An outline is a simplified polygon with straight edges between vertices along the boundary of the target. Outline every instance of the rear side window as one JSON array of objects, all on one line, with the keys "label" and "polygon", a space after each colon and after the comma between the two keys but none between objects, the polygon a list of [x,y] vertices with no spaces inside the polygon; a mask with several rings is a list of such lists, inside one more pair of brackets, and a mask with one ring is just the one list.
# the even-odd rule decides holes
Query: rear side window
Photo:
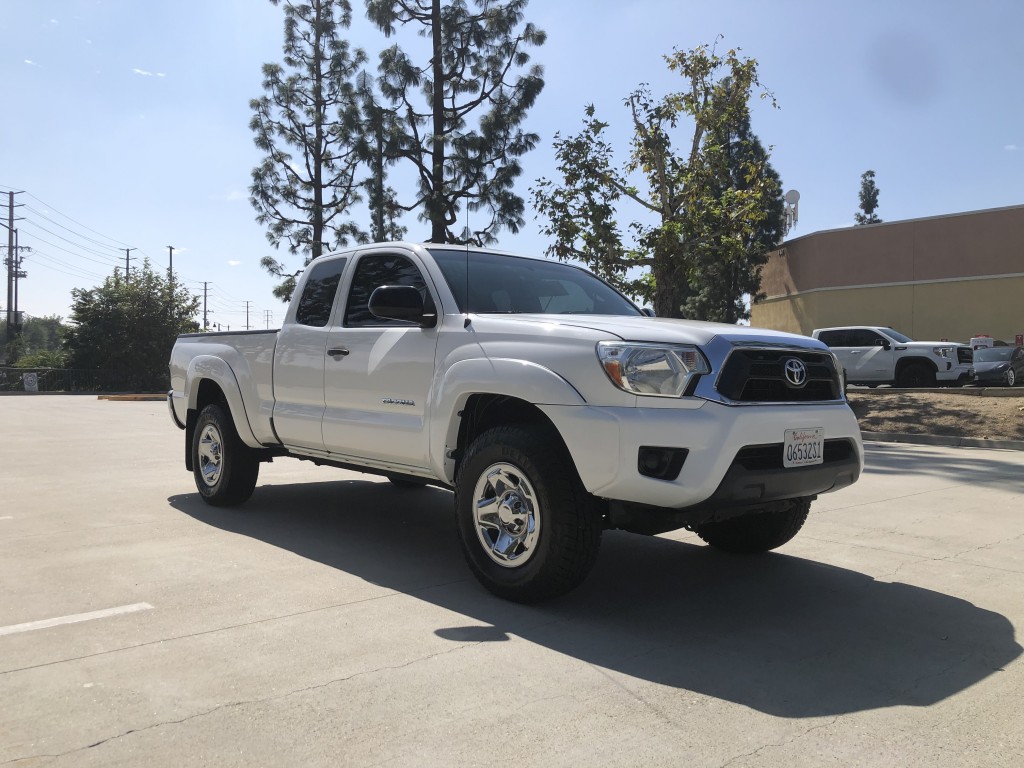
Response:
[{"label": "rear side window", "polygon": [[310,275],[304,286],[296,312],[296,323],[313,327],[324,327],[328,324],[334,300],[346,261],[344,258],[320,263],[316,263],[312,266]]},{"label": "rear side window", "polygon": [[847,332],[844,330],[833,330],[820,332],[817,338],[829,347],[839,347],[846,346],[846,338]]}]

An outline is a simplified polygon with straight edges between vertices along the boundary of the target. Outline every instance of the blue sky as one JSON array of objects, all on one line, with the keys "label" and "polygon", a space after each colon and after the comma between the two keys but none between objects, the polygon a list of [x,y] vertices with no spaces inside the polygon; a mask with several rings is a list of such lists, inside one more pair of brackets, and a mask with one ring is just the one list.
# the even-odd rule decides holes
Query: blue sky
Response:
[{"label": "blue sky", "polygon": [[[0,188],[4,222],[8,190],[18,190],[20,244],[34,248],[25,258],[19,306],[31,315],[69,314],[71,288],[96,286],[124,258],[124,246],[163,269],[172,244],[176,276],[198,294],[208,281],[212,322],[244,328],[248,301],[252,328],[279,323],[284,307],[269,293],[274,281],[257,266],[262,255],[292,258],[269,247],[247,198],[251,169],[260,160],[249,127],[249,99],[260,95],[260,65],[281,59],[282,11],[263,0],[57,0],[48,3],[5,0],[0,18],[0,68],[7,105],[0,123]],[[592,102],[624,148],[627,118],[621,100],[642,81],[659,94],[680,88],[684,81],[666,70],[661,55],[724,37],[720,45],[738,48],[759,62],[761,80],[774,92],[780,109],[754,104],[753,124],[786,188],[800,190],[800,220],[791,237],[853,224],[861,172],[874,168],[880,193],[878,214],[886,221],[1024,204],[1024,59],[1020,51],[1024,5],[1017,0],[907,0],[888,2],[707,0],[533,1],[526,16],[549,34],[532,58],[545,67],[546,86],[526,125],[541,136],[541,145],[524,160],[521,194],[540,176],[554,176],[553,134],[578,131],[585,105]],[[530,209],[522,232],[500,235],[500,248],[539,255],[547,244]],[[375,56],[383,39],[366,24],[358,0],[350,39]],[[409,239],[421,240],[429,234],[424,224],[409,220]]]}]

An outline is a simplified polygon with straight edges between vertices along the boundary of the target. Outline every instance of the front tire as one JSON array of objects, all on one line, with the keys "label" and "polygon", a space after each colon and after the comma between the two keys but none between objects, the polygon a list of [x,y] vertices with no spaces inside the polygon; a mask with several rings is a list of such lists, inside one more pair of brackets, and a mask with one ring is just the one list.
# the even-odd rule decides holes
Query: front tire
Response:
[{"label": "front tire", "polygon": [[897,378],[897,386],[903,388],[923,388],[934,387],[936,383],[935,372],[926,365],[922,363],[911,363],[902,369]]},{"label": "front tire", "polygon": [[1016,378],[1015,373],[1012,367],[1007,370],[1006,375],[1006,386],[1010,387],[1014,387],[1016,383]]},{"label": "front tire", "polygon": [[197,489],[204,501],[213,506],[232,506],[240,504],[249,499],[253,492],[258,478],[259,462],[255,451],[243,443],[225,406],[211,403],[202,410],[197,420],[191,448],[193,472]]},{"label": "front tire", "polygon": [[713,547],[727,552],[739,554],[758,554],[777,548],[788,542],[799,532],[806,520],[810,509],[810,499],[795,499],[780,509],[742,516],[696,526],[695,531],[700,538]]},{"label": "front tire", "polygon": [[568,452],[551,430],[536,426],[502,426],[483,432],[470,446],[460,466],[456,482],[456,511],[458,531],[466,560],[477,579],[492,593],[515,602],[529,603],[564,594],[580,584],[594,565],[600,544],[601,522],[596,502],[584,489]]}]

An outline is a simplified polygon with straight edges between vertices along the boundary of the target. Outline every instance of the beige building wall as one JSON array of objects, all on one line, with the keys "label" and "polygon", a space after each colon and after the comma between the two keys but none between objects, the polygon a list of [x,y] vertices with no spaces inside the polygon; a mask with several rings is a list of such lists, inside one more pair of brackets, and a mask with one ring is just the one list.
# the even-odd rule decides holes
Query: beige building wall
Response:
[{"label": "beige building wall", "polygon": [[983,333],[1012,343],[1024,330],[1024,206],[821,232],[789,241],[771,255],[762,272],[762,289],[767,298],[752,305],[751,325],[807,334],[816,328],[838,325],[888,325],[916,339],[964,341]]}]

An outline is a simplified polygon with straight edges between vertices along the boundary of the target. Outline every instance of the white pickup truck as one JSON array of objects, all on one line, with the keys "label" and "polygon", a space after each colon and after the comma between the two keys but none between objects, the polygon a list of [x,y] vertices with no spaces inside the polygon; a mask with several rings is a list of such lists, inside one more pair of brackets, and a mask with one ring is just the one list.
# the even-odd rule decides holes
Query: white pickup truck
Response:
[{"label": "white pickup truck", "polygon": [[845,326],[812,330],[812,337],[824,342],[834,353],[844,369],[847,383],[874,387],[883,384],[907,388],[961,385],[971,381],[973,353],[968,345],[947,342],[915,341],[891,328],[878,326]]},{"label": "white pickup truck", "polygon": [[759,553],[785,544],[802,527],[815,496],[856,482],[864,466],[861,439],[834,357],[825,345],[809,338],[751,328],[652,318],[588,271],[561,263],[451,246],[394,243],[363,246],[317,259],[304,272],[280,330],[180,335],[171,354],[169,405],[173,421],[185,431],[185,462],[203,499],[214,505],[242,504],[254,491],[260,462],[284,456],[387,476],[398,487],[432,484],[455,490],[456,525],[469,567],[497,595],[525,603],[564,593],[581,582],[594,563],[603,529],[618,528],[649,535],[686,527],[715,547],[732,552]]}]

